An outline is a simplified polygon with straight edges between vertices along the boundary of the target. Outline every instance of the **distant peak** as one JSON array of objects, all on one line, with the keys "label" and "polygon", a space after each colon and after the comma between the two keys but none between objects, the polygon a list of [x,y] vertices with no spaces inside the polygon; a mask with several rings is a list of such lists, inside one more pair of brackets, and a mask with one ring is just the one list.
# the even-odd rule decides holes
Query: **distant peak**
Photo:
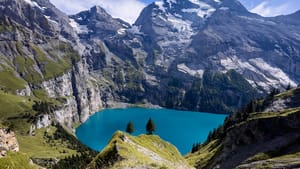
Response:
[{"label": "distant peak", "polygon": [[94,13],[102,15],[109,15],[106,11],[105,9],[100,6],[96,5],[97,6],[93,6],[90,10],[91,13]]}]

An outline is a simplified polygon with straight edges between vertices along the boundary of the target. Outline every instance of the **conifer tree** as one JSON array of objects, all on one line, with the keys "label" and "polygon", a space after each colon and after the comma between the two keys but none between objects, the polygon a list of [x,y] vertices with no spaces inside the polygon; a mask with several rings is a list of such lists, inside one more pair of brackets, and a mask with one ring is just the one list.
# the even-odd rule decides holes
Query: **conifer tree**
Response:
[{"label": "conifer tree", "polygon": [[134,131],[135,130],[134,127],[133,123],[131,121],[127,124],[126,131],[127,133],[132,134]]},{"label": "conifer tree", "polygon": [[152,135],[155,130],[156,132],[156,128],[154,123],[152,119],[150,118],[147,123],[146,128],[147,134]]}]

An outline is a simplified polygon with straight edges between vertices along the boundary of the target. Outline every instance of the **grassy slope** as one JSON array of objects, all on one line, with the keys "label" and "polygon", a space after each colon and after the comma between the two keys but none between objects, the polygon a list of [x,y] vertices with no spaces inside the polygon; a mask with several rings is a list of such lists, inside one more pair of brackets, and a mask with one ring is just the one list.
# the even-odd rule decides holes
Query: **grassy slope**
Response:
[{"label": "grassy slope", "polygon": [[[61,134],[64,139],[53,136],[58,132],[56,127],[43,128],[35,131],[33,136],[29,136],[30,127],[35,119],[37,118],[37,113],[32,108],[34,101],[42,101],[51,102],[55,105],[60,104],[64,98],[50,99],[43,89],[34,89],[32,97],[23,97],[15,95],[18,89],[24,89],[26,84],[30,84],[30,86],[35,86],[44,80],[48,80],[61,75],[72,68],[73,62],[78,62],[80,58],[77,52],[73,50],[72,46],[64,42],[57,43],[57,40],[49,40],[40,46],[23,41],[10,41],[2,42],[9,47],[9,51],[3,53],[7,53],[11,52],[9,56],[4,56],[0,54],[0,127],[11,128],[16,134],[20,147],[20,154],[26,153],[26,158],[62,158],[76,154],[79,149],[84,149],[85,152],[87,149],[80,147],[81,145],[77,143],[79,146],[74,146],[74,138],[72,139],[65,134]],[[32,35],[32,38],[40,38],[43,42],[46,38],[37,32],[30,34],[30,30],[24,28],[20,25],[15,25],[3,24],[1,21],[0,26],[0,33],[9,33],[17,30],[26,37]],[[1,165],[6,165],[10,164],[10,168],[21,168],[27,164],[18,163],[19,154],[15,155],[13,154],[8,156],[11,162],[6,164],[3,160],[0,162],[0,168],[4,168]],[[16,162],[12,160],[16,158]]]},{"label": "grassy slope", "polygon": [[17,135],[17,139],[20,145],[20,151],[25,153],[29,155],[30,157],[35,158],[43,159],[54,158],[63,158],[67,156],[70,156],[77,153],[77,152],[78,151],[67,148],[69,143],[65,142],[60,139],[54,139],[50,141],[45,136],[45,132],[46,132],[48,136],[52,137],[54,132],[56,131],[56,128],[52,127],[48,127],[50,128],[44,128],[37,130],[35,136],[23,135]]},{"label": "grassy slope", "polygon": [[113,137],[109,144],[105,148],[91,163],[89,166],[91,169],[98,168],[122,168],[139,167],[146,166],[152,168],[189,168],[189,167],[183,158],[175,147],[169,143],[162,140],[157,136],[151,135],[142,135],[135,137],[121,132],[117,132]]},{"label": "grassy slope", "polygon": [[27,155],[22,153],[18,153],[8,152],[7,156],[0,158],[0,168],[3,169],[37,169],[37,166],[30,164],[30,160],[28,156]]},{"label": "grassy slope", "polygon": [[29,97],[25,97],[17,96],[12,94],[6,93],[0,90],[0,114],[1,120],[4,120],[10,117],[19,117],[23,115],[25,113],[33,113],[32,108],[33,102]]},{"label": "grassy slope", "polygon": [[[271,152],[260,152],[253,156],[248,158],[247,160],[242,163],[245,163],[237,168],[243,169],[250,168],[271,168],[275,166],[280,167],[284,166],[289,165],[300,167],[300,146],[299,144],[300,138],[297,140],[291,140],[292,144],[282,147],[278,150],[275,150]],[[210,162],[214,156],[218,156],[220,152],[219,151],[223,144],[222,142],[217,142],[216,140],[212,140],[203,146],[195,153],[188,154],[185,158],[186,158],[190,165],[197,166],[197,168],[205,168]],[[293,108],[283,109],[281,111],[273,112],[258,112],[250,113],[248,117],[245,120],[232,125],[230,129],[234,128],[238,128],[243,125],[247,125],[247,123],[251,121],[266,120],[276,120],[279,118],[287,118],[292,116],[300,112],[300,107],[291,107]],[[280,99],[284,99],[297,98],[299,97],[299,92],[300,88],[298,88],[286,91],[281,93],[274,96],[273,101]],[[292,100],[292,102],[297,102],[296,100]],[[280,151],[288,151],[284,153]]]},{"label": "grassy slope", "polygon": [[194,166],[198,166],[201,168],[207,165],[213,157],[214,155],[220,151],[222,145],[218,143],[220,143],[220,141],[216,140],[214,140],[205,145],[198,151],[195,153],[190,153],[185,156],[185,157],[190,165]]}]

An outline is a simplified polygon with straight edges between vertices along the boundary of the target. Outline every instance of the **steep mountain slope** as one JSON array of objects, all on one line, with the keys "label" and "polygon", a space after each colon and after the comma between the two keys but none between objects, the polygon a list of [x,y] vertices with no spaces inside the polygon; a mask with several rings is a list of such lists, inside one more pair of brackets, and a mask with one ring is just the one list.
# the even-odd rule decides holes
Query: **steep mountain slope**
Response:
[{"label": "steep mountain slope", "polygon": [[278,94],[275,92],[271,93],[265,100],[261,100],[253,101],[238,113],[234,114],[227,118],[223,126],[219,128],[210,135],[206,143],[198,146],[197,150],[190,154],[186,158],[190,163],[198,168],[220,168],[224,169],[228,168],[296,168],[300,166],[300,158],[299,154],[300,150],[299,142],[300,136],[299,130],[300,126],[299,122],[300,112],[300,100],[300,88],[296,88],[283,93]]},{"label": "steep mountain slope", "polygon": [[[74,124],[84,121],[92,113],[96,112],[102,107],[99,92],[94,87],[91,76],[87,76],[89,71],[86,63],[81,57],[82,47],[78,40],[77,35],[70,24],[69,17],[58,10],[48,1],[15,0],[11,1],[1,0],[0,5],[0,105],[0,115],[1,129],[6,128],[15,132],[20,149],[20,154],[11,154],[12,157],[16,157],[18,161],[13,161],[11,157],[7,157],[8,161],[2,160],[10,164],[25,162],[28,155],[31,160],[44,166],[52,166],[56,159],[61,159],[73,155],[81,155],[77,152],[83,152],[89,154],[93,151],[80,144],[73,135],[69,134],[66,130],[71,131]],[[22,153],[26,153],[23,159]]]},{"label": "steep mountain slope", "polygon": [[[114,19],[106,13],[99,7],[93,7],[89,11],[85,11],[71,17],[77,22],[76,28],[85,30],[80,32],[80,40],[87,48],[85,56],[89,65],[98,78],[103,80],[103,89],[110,92],[111,96],[103,96],[104,104],[109,106],[114,105],[114,102],[139,103],[149,103],[159,105],[164,107],[189,110],[204,111],[218,113],[222,112],[226,113],[233,112],[237,107],[246,103],[253,97],[259,96],[258,92],[246,81],[240,75],[230,76],[233,71],[222,73],[218,71],[209,69],[197,70],[191,69],[183,63],[173,66],[168,67],[164,62],[165,67],[160,66],[153,62],[153,55],[159,55],[159,51],[151,39],[136,25],[131,27],[118,19]],[[169,36],[181,38],[186,35],[183,31],[176,34],[169,29],[157,37],[164,38],[162,41],[168,42]],[[217,80],[225,84],[215,88],[210,88],[206,83],[214,83],[208,80]],[[237,100],[230,100],[226,103],[215,93],[222,93],[231,98],[237,98]],[[167,57],[173,57],[176,53],[176,62],[182,59],[189,60],[188,56],[177,57],[180,51],[171,53]],[[191,97],[185,94],[192,92],[196,87],[192,85],[198,83],[199,94],[196,94]],[[179,49],[183,47],[169,45],[169,49]],[[220,107],[214,109],[211,105],[218,102]],[[195,104],[190,104],[190,100],[197,100]],[[180,39],[172,41],[179,45]],[[161,25],[162,28],[167,29],[168,25]],[[206,94],[211,97],[199,97]],[[203,81],[204,73],[207,78]],[[154,36],[155,33],[148,33]],[[168,52],[165,48],[163,51]]]},{"label": "steep mountain slope", "polygon": [[70,23],[69,17],[59,11],[48,1],[31,1],[15,0],[13,1],[1,1],[0,5],[5,7],[0,9],[1,17],[1,40],[0,44],[1,70],[1,85],[2,89],[12,94],[16,94],[24,96],[34,96],[41,100],[64,98],[59,109],[55,110],[56,119],[71,126],[72,122],[84,121],[88,117],[90,113],[98,110],[102,107],[99,92],[93,87],[90,76],[86,76],[89,72],[88,67],[85,60],[81,59],[82,47],[78,42],[77,35]]},{"label": "steep mountain slope", "polygon": [[[276,18],[266,18],[250,13],[237,1],[226,0],[218,1],[209,0],[203,1],[186,0],[180,1],[172,0],[163,0],[154,3],[145,8],[135,24],[147,38],[144,46],[151,46],[148,50],[150,62],[165,69],[180,69],[184,65],[187,69],[194,70],[201,75],[204,70],[211,69],[224,72],[233,69],[240,73],[254,86],[259,86],[267,89],[273,86],[280,87],[299,82],[299,71],[296,66],[299,61],[299,37],[294,35],[299,34],[299,26],[296,24],[282,24],[281,20]],[[155,50],[156,52],[150,52],[149,50]]]},{"label": "steep mountain slope", "polygon": [[120,132],[116,132],[109,143],[99,155],[89,164],[88,168],[91,169],[114,168],[164,168],[193,169],[186,162],[175,147],[169,143],[162,140],[157,136],[151,135],[141,135],[136,137]]}]

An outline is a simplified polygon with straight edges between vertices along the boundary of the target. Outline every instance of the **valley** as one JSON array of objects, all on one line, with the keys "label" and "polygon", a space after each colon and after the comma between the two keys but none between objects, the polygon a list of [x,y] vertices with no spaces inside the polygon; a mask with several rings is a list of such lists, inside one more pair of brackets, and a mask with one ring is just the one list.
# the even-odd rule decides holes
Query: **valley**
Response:
[{"label": "valley", "polygon": [[[49,0],[0,0],[0,118],[1,142],[8,135],[17,149],[1,144],[0,151],[7,155],[0,159],[0,168],[52,168],[56,169],[75,168],[194,168],[295,168],[299,167],[299,122],[298,124],[300,70],[298,65],[300,60],[300,33],[299,10],[293,14],[274,17],[263,17],[250,12],[237,0],[165,0],[154,2],[145,7],[133,25],[111,16],[101,6],[95,6],[85,11],[69,16],[55,7]],[[189,129],[189,134],[202,138],[194,141],[194,146],[187,143],[184,153],[192,151],[183,158],[175,146],[154,135],[132,136],[118,130],[102,152],[97,152],[81,143],[76,136],[76,129],[99,111],[114,108],[138,107],[148,108],[159,107],[176,111],[209,112],[214,120],[221,116],[216,125],[210,126],[209,130],[215,128],[227,116],[223,125],[209,133],[199,134],[197,129]],[[201,117],[206,123],[211,120]]]}]

